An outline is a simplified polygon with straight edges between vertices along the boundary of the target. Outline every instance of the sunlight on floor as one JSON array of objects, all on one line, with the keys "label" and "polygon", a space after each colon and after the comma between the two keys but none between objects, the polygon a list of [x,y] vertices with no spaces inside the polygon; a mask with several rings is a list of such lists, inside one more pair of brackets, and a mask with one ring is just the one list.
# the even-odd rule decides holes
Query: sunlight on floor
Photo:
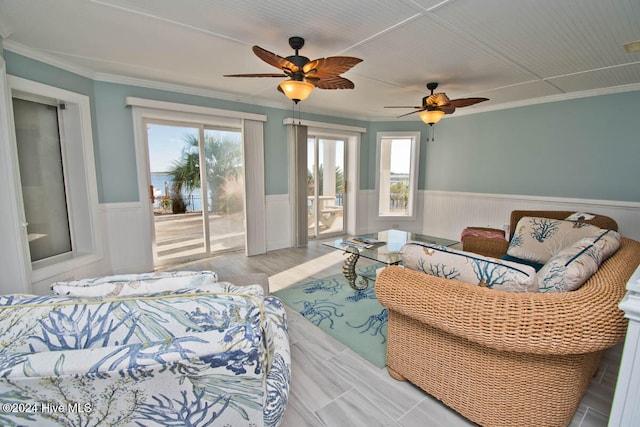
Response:
[{"label": "sunlight on floor", "polygon": [[343,251],[335,251],[319,257],[289,269],[273,275],[269,277],[270,288],[271,292],[279,290],[300,282],[304,279],[308,278],[338,264],[342,264],[344,260]]}]

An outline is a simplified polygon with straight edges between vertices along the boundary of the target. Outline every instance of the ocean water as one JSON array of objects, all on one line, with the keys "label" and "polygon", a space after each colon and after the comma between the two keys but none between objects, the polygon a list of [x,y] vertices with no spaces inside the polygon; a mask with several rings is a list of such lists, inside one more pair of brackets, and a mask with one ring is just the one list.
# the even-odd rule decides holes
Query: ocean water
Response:
[{"label": "ocean water", "polygon": [[[160,202],[159,197],[166,196],[165,189],[170,193],[173,182],[171,174],[163,173],[153,172],[150,174],[151,180],[151,184],[154,188],[154,192],[156,199],[154,205],[155,209],[160,207]],[[197,188],[182,197],[187,205],[187,209],[191,211],[198,211],[202,209],[200,189]]]},{"label": "ocean water", "polygon": [[165,183],[167,183],[167,188],[169,192],[172,185],[172,177],[170,174],[154,172],[150,174],[151,180],[151,184],[154,188],[154,192],[156,197],[165,196]]}]

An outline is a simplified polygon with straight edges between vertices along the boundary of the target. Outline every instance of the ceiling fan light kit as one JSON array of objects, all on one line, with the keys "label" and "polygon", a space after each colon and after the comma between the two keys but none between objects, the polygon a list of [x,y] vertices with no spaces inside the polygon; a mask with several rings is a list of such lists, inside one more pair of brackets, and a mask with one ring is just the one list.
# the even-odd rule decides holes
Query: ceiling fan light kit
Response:
[{"label": "ceiling fan light kit", "polygon": [[299,54],[299,50],[303,47],[305,42],[302,37],[289,37],[289,46],[295,50],[295,54],[285,58],[255,45],[252,49],[255,54],[265,62],[281,70],[282,74],[269,73],[224,75],[227,77],[274,77],[279,78],[288,77],[289,79],[280,83],[278,89],[296,103],[307,98],[314,88],[323,89],[352,89],[356,86],[349,79],[339,76],[363,60],[358,58],[343,56],[320,58],[313,60]]},{"label": "ceiling fan light kit", "polygon": [[307,99],[315,87],[313,84],[307,82],[290,79],[291,80],[286,80],[280,83],[279,87],[285,95],[296,103],[303,100]]},{"label": "ceiling fan light kit", "polygon": [[445,112],[440,110],[425,110],[421,112],[420,111],[419,115],[423,122],[431,126],[434,124],[438,123],[445,114]]},{"label": "ceiling fan light kit", "polygon": [[385,108],[412,108],[415,110],[397,117],[399,118],[417,113],[424,123],[432,126],[440,121],[445,114],[453,114],[457,108],[465,107],[489,100],[486,98],[463,98],[450,100],[445,93],[433,93],[438,86],[437,82],[431,82],[426,85],[428,90],[430,90],[430,94],[422,98],[422,105],[418,106],[385,106]]}]

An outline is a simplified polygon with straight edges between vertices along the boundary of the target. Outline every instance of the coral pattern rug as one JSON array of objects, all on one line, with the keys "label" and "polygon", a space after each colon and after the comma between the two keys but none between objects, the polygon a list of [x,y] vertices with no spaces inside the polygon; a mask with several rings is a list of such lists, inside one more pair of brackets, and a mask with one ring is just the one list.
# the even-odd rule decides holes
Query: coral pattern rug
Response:
[{"label": "coral pattern rug", "polygon": [[284,303],[301,314],[305,318],[376,366],[384,368],[386,359],[387,327],[388,314],[387,309],[381,306],[375,295],[373,280],[369,280],[369,287],[361,291],[354,290],[348,284],[344,276],[340,274],[299,284],[274,292]]}]

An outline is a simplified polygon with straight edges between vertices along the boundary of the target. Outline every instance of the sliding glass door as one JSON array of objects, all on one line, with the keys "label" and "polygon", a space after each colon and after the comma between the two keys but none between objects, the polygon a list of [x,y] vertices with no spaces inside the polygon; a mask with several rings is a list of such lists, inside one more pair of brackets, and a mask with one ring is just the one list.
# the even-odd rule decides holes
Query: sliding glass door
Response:
[{"label": "sliding glass door", "polygon": [[308,237],[322,237],[335,234],[340,234],[344,231],[345,173],[345,141],[341,139],[329,138],[315,136],[308,138],[307,156],[308,178],[307,182],[308,232]]},{"label": "sliding glass door", "polygon": [[204,224],[208,224],[209,247],[211,252],[219,252],[245,249],[244,187],[244,174],[242,140],[240,131],[234,131],[204,128],[204,147],[206,166],[207,195],[206,200],[208,221]]},{"label": "sliding glass door", "polygon": [[244,178],[241,131],[211,128],[200,125],[147,121],[146,126],[150,176],[150,196],[153,206],[154,220],[155,264],[164,264],[196,259],[216,253],[244,249],[245,236],[244,221]]}]

